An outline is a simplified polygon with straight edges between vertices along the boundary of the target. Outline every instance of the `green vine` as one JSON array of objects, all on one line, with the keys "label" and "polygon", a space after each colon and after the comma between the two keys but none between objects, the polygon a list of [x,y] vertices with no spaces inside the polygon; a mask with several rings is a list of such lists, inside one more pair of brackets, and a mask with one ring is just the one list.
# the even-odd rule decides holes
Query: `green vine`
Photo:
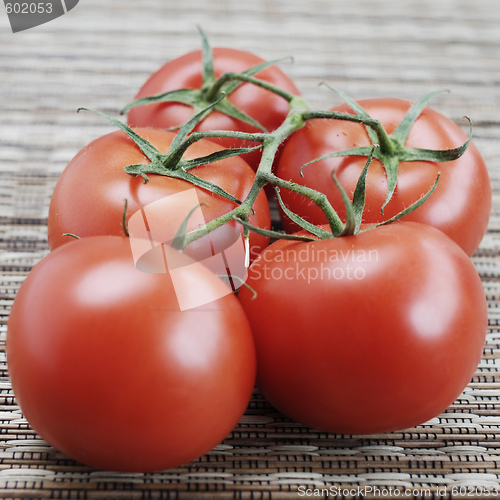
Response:
[{"label": "green vine", "polygon": [[[203,83],[201,89],[182,89],[138,100],[123,109],[122,114],[133,107],[162,102],[179,102],[193,107],[193,116],[187,123],[182,124],[167,153],[162,153],[124,123],[98,111],[90,110],[104,117],[127,134],[144,154],[149,163],[126,166],[125,173],[134,176],[141,176],[147,183],[150,174],[161,175],[182,179],[194,185],[235,202],[237,206],[230,211],[208,222],[203,226],[177,237],[176,246],[180,249],[226,223],[236,220],[243,225],[246,239],[250,230],[270,237],[300,240],[323,239],[354,234],[360,230],[365,200],[366,177],[372,158],[379,160],[385,169],[388,181],[387,195],[381,212],[391,199],[397,184],[399,165],[401,161],[423,161],[444,162],[458,159],[468,147],[472,130],[472,123],[468,140],[458,148],[446,150],[432,150],[406,147],[405,143],[413,125],[432,98],[443,90],[431,92],[414,103],[393,133],[388,134],[380,122],[374,119],[355,101],[343,92],[334,89],[354,113],[311,110],[303,97],[293,95],[255,77],[256,73],[277,62],[273,61],[260,64],[240,74],[226,73],[217,79],[214,74],[212,53],[205,34],[200,30],[203,44]],[[354,155],[367,157],[366,165],[359,179],[351,202],[334,175],[332,180],[340,191],[346,208],[346,221],[342,222],[324,193],[278,177],[271,171],[279,146],[295,132],[301,129],[309,120],[326,119],[349,121],[362,124],[366,129],[372,145],[341,151],[333,151],[304,165],[300,171],[325,158]],[[239,200],[219,187],[189,172],[193,167],[247,153],[256,149],[261,149],[261,158],[252,187],[244,200]],[[258,123],[235,108],[226,98],[243,83],[259,86],[278,95],[287,101],[289,108],[288,115],[279,128],[273,131],[267,131]],[[278,202],[287,216],[313,236],[290,235],[253,227],[249,223],[249,216],[258,195],[266,185],[272,185],[276,192]],[[280,195],[280,188],[293,191],[309,199],[323,211],[330,227],[327,231],[308,222],[285,206]],[[204,157],[184,161],[183,154],[196,141],[212,137],[226,137],[257,142],[258,146],[251,148],[237,148],[222,150]],[[250,133],[227,131],[194,131],[197,124],[215,110],[253,125],[262,132]],[[391,223],[400,219],[420,206],[433,193],[438,181],[439,175],[432,188],[421,198],[394,217],[375,226]]]}]

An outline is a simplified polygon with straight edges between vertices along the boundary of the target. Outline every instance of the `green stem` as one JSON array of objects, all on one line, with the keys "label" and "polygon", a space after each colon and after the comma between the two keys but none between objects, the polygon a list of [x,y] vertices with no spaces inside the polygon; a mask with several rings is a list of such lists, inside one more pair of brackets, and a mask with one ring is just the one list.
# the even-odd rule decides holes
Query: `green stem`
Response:
[{"label": "green stem", "polygon": [[276,94],[291,102],[295,96],[292,94],[263,80],[250,76],[237,73],[227,72],[218,79],[207,93],[206,96],[207,101],[211,102],[221,91],[226,83],[230,81],[238,81],[250,83],[259,87],[263,88]]},{"label": "green stem", "polygon": [[[325,194],[305,186],[281,179],[272,173],[272,167],[279,147],[291,134],[305,126],[306,122],[304,116],[308,115],[307,102],[302,98],[294,95],[290,102],[290,110],[282,125],[271,134],[254,134],[262,136],[263,141],[262,156],[256,174],[255,180],[247,196],[240,205],[229,212],[208,222],[203,226],[188,233],[184,241],[184,248],[190,243],[207,233],[235,218],[239,218],[247,222],[257,197],[267,183],[296,192],[310,199],[323,210],[334,235],[340,234],[344,228],[342,222],[328,200]],[[358,117],[358,121],[364,124],[365,120]]]},{"label": "green stem", "polygon": [[194,132],[186,138],[185,142],[184,153],[187,149],[187,148],[195,142],[201,139],[206,139],[218,137],[227,138],[237,139],[255,142],[264,142],[270,134],[262,133],[249,133],[234,131],[200,131],[198,132]]},{"label": "green stem", "polygon": [[290,111],[287,117],[280,127],[271,134],[264,134],[264,138],[261,159],[256,174],[254,182],[247,196],[240,205],[223,215],[211,220],[203,226],[188,233],[184,242],[185,247],[200,237],[218,227],[236,218],[248,221],[251,210],[259,193],[268,181],[268,176],[271,176],[271,169],[279,146],[290,134],[304,126],[305,122],[300,115],[307,107],[306,101],[299,97],[295,97],[290,104]]},{"label": "green stem", "polygon": [[312,111],[304,114],[304,120],[317,119],[336,119],[346,121],[350,121],[362,124],[371,128],[375,132],[377,136],[381,154],[389,156],[395,153],[396,151],[395,145],[385,130],[380,121],[375,119],[362,117],[361,116],[348,113],[328,111]]}]

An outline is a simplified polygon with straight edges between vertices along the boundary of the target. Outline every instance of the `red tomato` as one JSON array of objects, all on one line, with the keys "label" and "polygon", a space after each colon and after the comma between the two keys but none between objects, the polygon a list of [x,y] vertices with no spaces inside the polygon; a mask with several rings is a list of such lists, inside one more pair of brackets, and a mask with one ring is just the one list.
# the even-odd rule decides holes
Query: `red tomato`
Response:
[{"label": "red tomato", "polygon": [[[188,181],[151,174],[147,184],[141,176],[133,177],[123,171],[126,165],[150,163],[125,132],[116,131],[96,139],[78,153],[64,170],[57,183],[51,199],[48,220],[48,239],[51,250],[71,240],[65,233],[71,233],[81,237],[96,235],[124,235],[122,224],[125,200],[128,200],[127,220],[136,212],[156,201],[173,194],[194,188]],[[193,168],[189,172],[222,188],[238,199],[243,200],[251,189],[255,174],[244,160],[238,157],[228,159]],[[228,212],[236,206],[234,202],[200,188],[196,188],[204,219],[209,221]],[[166,152],[175,136],[173,132],[151,129],[136,129],[137,133],[146,139],[161,152]],[[258,195],[249,223],[264,228],[270,228],[270,214],[266,195],[262,193]],[[204,156],[222,149],[212,142],[203,140],[197,142],[190,147],[184,157],[186,159]],[[179,219],[185,218],[194,206],[180,207],[176,214],[163,214],[166,235],[178,229]],[[252,256],[257,254],[269,243],[267,238],[252,233],[249,238]],[[220,230],[216,233],[220,240],[228,239],[226,247],[231,244],[234,230]],[[240,224],[233,221],[226,225],[241,230]]]},{"label": "red tomato", "polygon": [[[147,97],[183,88],[197,89],[202,87],[202,51],[194,51],[168,62],[150,77],[137,94],[136,99]],[[238,109],[258,122],[268,131],[273,131],[283,122],[288,112],[288,103],[280,96],[251,84],[245,83],[228,96],[228,100]],[[132,108],[128,115],[128,123],[133,126],[144,127],[169,128],[181,125],[188,121],[193,115],[193,109],[183,104],[175,103],[160,103]],[[259,57],[246,51],[229,48],[213,48],[213,60],[215,76],[219,77],[226,72],[240,73],[265,61]],[[260,132],[260,130],[249,124],[215,111],[199,124],[195,130],[222,130],[252,132]],[[256,74],[255,77],[270,83],[292,94],[299,95],[299,91],[291,79],[284,74],[277,66],[272,66]],[[258,144],[252,142],[223,138],[212,140],[226,147],[251,147]],[[255,170],[260,159],[260,152],[256,151],[245,155],[244,158]]]},{"label": "red tomato", "polygon": [[443,233],[427,225],[411,222],[400,222],[351,236],[305,243],[281,240],[269,246],[250,267],[247,283],[258,293],[255,300],[247,289],[241,289],[240,298],[251,324],[257,351],[257,385],[268,400],[284,414],[304,424],[327,432],[356,434],[392,431],[417,425],[439,414],[454,401],[471,379],[481,357],[487,325],[487,305],[479,276],[467,255]]},{"label": "red tomato", "polygon": [[[397,187],[392,199],[385,208],[383,216],[380,211],[387,194],[386,174],[379,160],[374,160],[368,172],[366,184],[366,204],[363,219],[366,223],[374,223],[386,220],[398,213],[429,191],[440,171],[441,175],[436,190],[424,204],[404,219],[421,222],[438,228],[454,240],[470,255],[474,253],[486,231],[491,207],[491,186],[486,166],[476,146],[472,142],[463,156],[453,162],[437,163],[420,161],[400,163]],[[345,218],[345,208],[340,194],[331,177],[333,171],[344,188],[352,196],[358,179],[367,159],[357,156],[329,159],[307,166],[303,171],[304,177],[300,176],[299,170],[306,163],[325,154],[370,144],[365,127],[359,124],[343,121],[321,119],[310,121],[305,128],[292,135],[283,150],[277,170],[277,175],[285,179],[294,181],[325,193],[339,215]],[[467,137],[458,125],[434,110],[426,108],[415,122],[406,141],[406,146],[433,149],[448,149],[458,147],[466,141]],[[361,106],[374,118],[379,120],[389,134],[393,132],[410,107],[412,103],[396,99],[372,99],[360,101]],[[325,215],[309,200],[283,189],[282,197],[286,205],[293,211],[315,224],[326,223]],[[297,231],[297,226],[284,216],[284,225],[289,232]],[[353,113],[346,104],[333,110]]]},{"label": "red tomato", "polygon": [[[154,274],[140,272],[135,268],[128,239],[114,236],[97,236],[74,241],[55,250],[35,266],[22,285],[15,300],[8,325],[7,344],[8,369],[17,401],[30,424],[45,440],[70,457],[94,467],[125,471],[155,471],[177,466],[201,456],[223,440],[243,414],[252,392],[255,379],[255,350],[248,322],[237,299],[217,277],[206,269],[183,267],[182,281],[195,294],[197,290],[225,296],[203,306],[181,311],[178,304],[178,286],[174,287],[170,273]],[[164,246],[164,252],[188,265],[192,260],[168,246]]]}]

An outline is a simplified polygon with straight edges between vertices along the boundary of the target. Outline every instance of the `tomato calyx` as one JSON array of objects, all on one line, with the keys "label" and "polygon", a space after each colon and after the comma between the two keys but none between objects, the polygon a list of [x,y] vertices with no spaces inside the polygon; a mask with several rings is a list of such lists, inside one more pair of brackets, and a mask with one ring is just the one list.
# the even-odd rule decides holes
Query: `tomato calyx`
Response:
[{"label": "tomato calyx", "polygon": [[[470,129],[467,141],[459,147],[442,150],[435,150],[420,148],[412,148],[405,145],[407,139],[412,127],[431,99],[446,90],[439,90],[428,93],[413,104],[392,134],[388,134],[378,119],[370,121],[371,117],[357,102],[345,93],[327,85],[327,87],[336,92],[352,110],[356,116],[366,118],[365,127],[372,146],[363,146],[346,150],[332,152],[312,160],[301,167],[300,173],[303,177],[303,169],[312,164],[329,158],[347,156],[362,156],[369,157],[373,146],[378,146],[373,157],[380,161],[386,172],[388,185],[386,198],[381,208],[382,215],[385,207],[390,201],[394,193],[397,183],[399,166],[401,162],[423,161],[441,163],[455,160],[461,157],[468,148],[472,135],[472,123],[469,118],[465,117],[469,122]],[[306,119],[323,118],[332,118],[333,112],[311,112],[306,115]]]},{"label": "tomato calyx", "polygon": [[[84,110],[89,111],[105,118],[124,132],[135,144],[145,156],[149,163],[127,165],[124,170],[129,175],[142,177],[146,184],[149,180],[148,174],[156,174],[180,179],[239,204],[242,202],[220,187],[188,172],[191,168],[247,153],[260,148],[260,145],[252,148],[235,148],[222,150],[203,157],[195,158],[191,160],[185,160],[181,157],[187,149],[194,141],[203,137],[198,136],[184,140],[200,118],[200,113],[191,120],[185,124],[172,143],[167,153],[162,153],[149,142],[124,123],[99,111],[82,107],[77,110]],[[233,133],[228,132],[231,136],[240,133]]]},{"label": "tomato calyx", "polygon": [[362,217],[364,209],[366,190],[366,179],[368,168],[371,163],[374,153],[372,152],[357,183],[352,202],[333,172],[332,177],[341,194],[346,211],[346,220],[343,231],[339,236],[348,236],[369,230],[396,222],[400,220],[417,209],[429,198],[436,188],[440,177],[439,172],[432,187],[420,198],[394,216],[384,221],[369,226],[361,230]]},{"label": "tomato calyx", "polygon": [[[127,105],[120,112],[124,114],[134,107],[160,103],[173,102],[186,105],[193,109],[193,117],[201,113],[200,122],[213,112],[216,111],[252,126],[263,132],[267,132],[266,128],[256,120],[237,108],[228,99],[219,99],[221,93],[227,96],[231,94],[244,83],[249,83],[266,89],[280,96],[289,101],[293,98],[292,94],[269,83],[252,76],[284,59],[283,58],[258,64],[241,73],[227,72],[216,79],[214,68],[213,53],[207,38],[202,29],[198,27],[202,42],[202,85],[200,89],[183,88],[139,99]],[[180,124],[170,130],[180,129],[184,124]]]}]

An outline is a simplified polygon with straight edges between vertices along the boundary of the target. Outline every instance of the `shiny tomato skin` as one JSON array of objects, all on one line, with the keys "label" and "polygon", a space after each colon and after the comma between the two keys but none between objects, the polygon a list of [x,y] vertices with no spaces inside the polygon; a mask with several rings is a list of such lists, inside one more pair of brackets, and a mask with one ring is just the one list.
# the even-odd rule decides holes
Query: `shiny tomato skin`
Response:
[{"label": "shiny tomato skin", "polygon": [[[202,87],[202,52],[197,50],[170,61],[152,74],[139,91],[134,99],[138,99],[184,88],[198,89]],[[276,130],[288,114],[288,104],[285,99],[271,92],[248,83],[242,85],[228,96],[228,100],[241,111],[260,123],[268,131]],[[180,103],[160,103],[132,108],[129,112],[127,121],[130,125],[139,127],[150,126],[158,128],[169,128],[181,125],[188,121],[193,115],[193,109]],[[263,62],[263,59],[249,52],[231,48],[213,48],[214,70],[217,78],[227,72],[240,73]],[[215,111],[199,124],[195,130],[223,130],[249,132],[259,132],[259,128]],[[293,82],[276,66],[272,66],[256,74],[255,77],[261,79],[295,95],[301,94]],[[224,138],[212,139],[225,147],[244,147],[255,146],[257,143]],[[260,157],[260,152],[256,151],[243,156],[245,160],[256,170]]]},{"label": "shiny tomato skin", "polygon": [[[45,440],[70,457],[91,466],[111,470],[146,472],[174,467],[198,458],[223,440],[232,429],[246,409],[255,382],[255,350],[248,322],[236,297],[230,293],[210,304],[181,312],[168,274],[151,274],[138,271],[134,266],[128,239],[114,236],[96,236],[69,243],[52,252],[33,268],[18,292],[8,324],[7,345],[8,368],[16,399],[30,424]],[[200,270],[190,277],[193,285],[215,290],[224,285],[212,272]],[[166,246],[166,252],[177,252]]]},{"label": "shiny tomato skin", "polygon": [[[51,199],[48,218],[48,242],[51,250],[72,240],[64,233],[70,233],[82,238],[95,235],[124,235],[122,221],[126,200],[128,201],[127,220],[140,209],[167,196],[193,188],[192,183],[151,173],[147,184],[141,176],[133,177],[123,171],[126,165],[148,163],[147,159],[129,137],[119,130],[100,137],[86,146],[70,161],[58,180]],[[250,190],[256,175],[242,158],[235,157],[190,169],[190,173],[219,186],[240,200],[244,199]],[[200,188],[196,188],[203,215],[206,222],[228,212],[236,206],[234,202]],[[173,132],[146,128],[135,131],[162,152],[166,152],[175,136]],[[254,205],[254,210],[250,215],[250,223],[263,228],[270,228],[269,206],[265,193],[260,193]],[[203,156],[222,149],[212,142],[203,140],[192,145],[184,156],[185,159]],[[250,246],[253,256],[259,253],[268,243],[268,238],[252,233],[250,237]],[[242,231],[241,225],[233,221],[227,224]],[[169,225],[171,214],[165,214],[165,226]],[[186,217],[192,207],[182,207]]]},{"label": "shiny tomato skin", "polygon": [[255,300],[247,289],[242,289],[239,296],[252,326],[257,350],[257,385],[268,400],[285,415],[303,424],[332,433],[362,434],[392,431],[412,427],[433,418],[454,402],[474,374],[481,356],[487,325],[487,306],[480,279],[468,256],[443,233],[427,225],[411,222],[400,222],[351,236],[309,243],[299,243],[282,240],[269,246],[251,266],[247,283],[257,294]]},{"label": "shiny tomato skin", "polygon": [[[381,215],[381,209],[387,194],[386,174],[379,160],[372,161],[367,177],[364,222],[371,223],[387,220],[398,213],[429,191],[440,172],[440,177],[436,190],[424,204],[412,213],[406,216],[405,220],[425,223],[440,229],[462,247],[469,256],[474,253],[486,231],[491,209],[491,184],[485,163],[475,144],[471,142],[465,154],[457,160],[443,163],[425,162],[400,162],[398,183],[393,197]],[[363,125],[337,120],[311,120],[305,128],[293,134],[288,141],[281,155],[277,171],[280,177],[300,183],[325,193],[339,215],[345,218],[345,208],[338,190],[331,179],[332,172],[336,172],[337,177],[351,198],[356,184],[367,158],[358,157],[332,158],[307,166],[303,171],[304,177],[300,176],[299,170],[306,163],[325,154],[370,144],[366,130]],[[431,108],[426,108],[414,124],[406,142],[406,146],[430,149],[446,149],[458,147],[467,141],[467,136],[457,124]],[[402,99],[362,99],[359,104],[374,118],[379,120],[389,134],[393,132],[412,104]],[[326,218],[319,208],[308,200],[283,189],[282,197],[288,207],[315,224],[326,223]],[[283,216],[284,225],[289,232],[298,231],[298,226]],[[332,110],[353,113],[346,104]]]}]

